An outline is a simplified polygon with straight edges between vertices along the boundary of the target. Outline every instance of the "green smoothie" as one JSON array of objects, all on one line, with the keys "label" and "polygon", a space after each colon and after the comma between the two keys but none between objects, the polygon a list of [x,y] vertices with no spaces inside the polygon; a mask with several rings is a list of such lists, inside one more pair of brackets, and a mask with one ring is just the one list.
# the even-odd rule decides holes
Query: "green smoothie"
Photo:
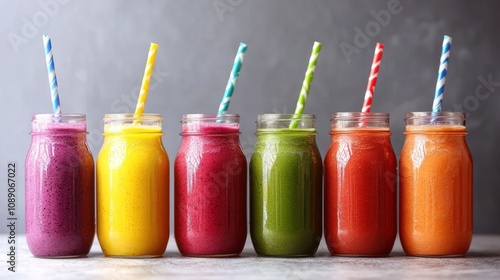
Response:
[{"label": "green smoothie", "polygon": [[255,250],[259,255],[274,256],[311,256],[316,253],[322,234],[322,160],[315,141],[315,128],[290,129],[286,128],[266,128],[257,130],[257,142],[250,164],[250,221],[251,237]]}]

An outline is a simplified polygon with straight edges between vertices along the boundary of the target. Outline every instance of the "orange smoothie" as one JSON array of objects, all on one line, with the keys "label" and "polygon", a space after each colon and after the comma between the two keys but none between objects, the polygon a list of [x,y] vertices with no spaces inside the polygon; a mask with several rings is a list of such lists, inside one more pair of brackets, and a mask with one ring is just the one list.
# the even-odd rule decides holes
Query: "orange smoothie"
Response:
[{"label": "orange smoothie", "polygon": [[436,124],[420,125],[406,125],[406,139],[400,156],[400,237],[404,250],[408,255],[421,256],[462,256],[467,253],[472,239],[472,201],[473,169],[472,158],[465,139],[466,129],[464,125]]}]

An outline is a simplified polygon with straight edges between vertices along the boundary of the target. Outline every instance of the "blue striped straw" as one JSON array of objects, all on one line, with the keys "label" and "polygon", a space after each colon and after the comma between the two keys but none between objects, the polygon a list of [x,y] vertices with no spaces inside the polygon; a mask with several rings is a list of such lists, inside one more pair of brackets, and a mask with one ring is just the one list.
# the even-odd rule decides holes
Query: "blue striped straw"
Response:
[{"label": "blue striped straw", "polygon": [[218,114],[219,116],[226,113],[228,109],[234,90],[235,84],[239,76],[240,71],[243,63],[244,55],[247,49],[247,45],[243,43],[240,43],[234,62],[226,88],[226,89],[218,110]]},{"label": "blue striped straw", "polygon": [[56,75],[52,51],[51,40],[48,35],[43,35],[46,62],[47,66],[49,83],[51,92],[51,96],[54,114],[61,114],[61,109],[59,100],[57,80]]},{"label": "blue striped straw", "polygon": [[438,76],[437,81],[435,94],[432,111],[435,112],[440,112],[443,99],[443,96],[446,79],[447,70],[452,40],[452,38],[446,35],[444,35],[443,43],[442,47],[442,51]]}]

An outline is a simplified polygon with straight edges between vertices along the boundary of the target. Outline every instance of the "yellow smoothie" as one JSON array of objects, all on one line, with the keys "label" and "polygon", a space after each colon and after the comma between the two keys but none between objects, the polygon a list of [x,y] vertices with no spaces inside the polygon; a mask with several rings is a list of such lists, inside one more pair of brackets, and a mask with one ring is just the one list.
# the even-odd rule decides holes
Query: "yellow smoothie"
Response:
[{"label": "yellow smoothie", "polygon": [[106,256],[129,257],[149,257],[162,256],[166,248],[169,236],[169,160],[161,139],[162,134],[161,125],[157,126],[150,125],[111,123],[104,126],[104,142],[97,160],[97,235],[103,252]]}]

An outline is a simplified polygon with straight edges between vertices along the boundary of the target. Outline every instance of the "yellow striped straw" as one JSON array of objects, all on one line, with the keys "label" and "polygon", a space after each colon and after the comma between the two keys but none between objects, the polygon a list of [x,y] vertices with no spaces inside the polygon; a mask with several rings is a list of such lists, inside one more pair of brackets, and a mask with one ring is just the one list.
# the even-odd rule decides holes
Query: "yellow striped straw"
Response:
[{"label": "yellow striped straw", "polygon": [[154,43],[151,43],[146,64],[145,70],[141,86],[139,95],[135,112],[136,115],[141,115],[144,111],[144,109],[148,93],[151,78],[153,71],[154,66],[158,47],[158,45]]}]

